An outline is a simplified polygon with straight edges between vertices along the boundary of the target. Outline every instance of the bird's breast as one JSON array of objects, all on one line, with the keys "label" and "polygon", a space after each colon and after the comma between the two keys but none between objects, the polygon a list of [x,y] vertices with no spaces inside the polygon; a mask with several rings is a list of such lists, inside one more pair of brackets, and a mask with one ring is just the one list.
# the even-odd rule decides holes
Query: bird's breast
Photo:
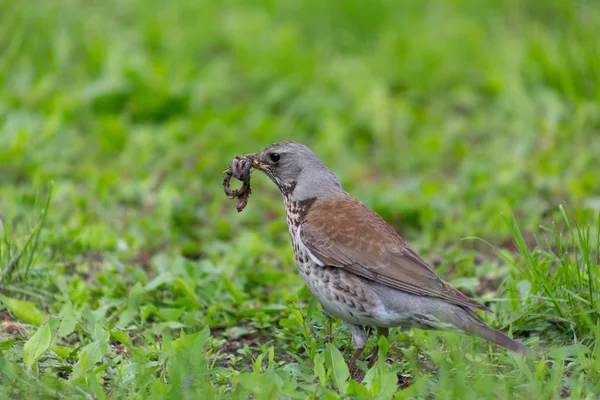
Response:
[{"label": "bird's breast", "polygon": [[302,241],[300,235],[301,225],[313,201],[296,202],[291,200],[291,195],[284,195],[284,201],[286,208],[286,213],[289,232],[294,251],[296,264],[304,281],[311,292],[318,300],[327,314],[351,323],[363,325],[376,325],[383,307],[376,295],[361,278],[340,268],[325,265],[312,254]]},{"label": "bird's breast", "polygon": [[291,193],[283,194],[284,202],[286,210],[286,214],[288,227],[291,239],[293,243],[295,242],[299,226],[305,218],[308,211],[312,205],[313,201],[312,200],[304,201],[293,201],[291,197]]}]

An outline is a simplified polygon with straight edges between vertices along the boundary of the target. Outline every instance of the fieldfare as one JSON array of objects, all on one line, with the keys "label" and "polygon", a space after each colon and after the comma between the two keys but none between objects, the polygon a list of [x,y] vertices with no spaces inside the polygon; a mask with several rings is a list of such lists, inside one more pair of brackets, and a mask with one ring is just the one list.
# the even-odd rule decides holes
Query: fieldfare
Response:
[{"label": "fieldfare", "polygon": [[[528,355],[529,349],[503,333],[487,326],[476,310],[491,312],[487,307],[471,299],[438,277],[433,268],[410,248],[401,236],[375,212],[343,190],[339,180],[307,146],[292,142],[280,142],[272,145],[257,153],[244,156],[235,160],[235,168],[243,160],[247,171],[249,164],[267,174],[280,190],[284,199],[288,226],[298,268],[307,286],[320,303],[327,316],[341,319],[349,329],[355,346],[355,351],[349,363],[353,376],[357,373],[356,362],[367,342],[368,334],[364,327],[377,327],[379,335],[387,336],[389,328],[403,326],[424,329],[449,329],[480,337],[513,351]],[[372,366],[377,355],[376,349],[368,366]]]}]

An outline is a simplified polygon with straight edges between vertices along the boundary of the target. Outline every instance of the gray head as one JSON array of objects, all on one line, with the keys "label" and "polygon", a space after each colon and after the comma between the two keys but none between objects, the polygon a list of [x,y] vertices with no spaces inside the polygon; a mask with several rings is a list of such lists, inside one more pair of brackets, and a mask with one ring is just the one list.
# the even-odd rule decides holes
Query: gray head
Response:
[{"label": "gray head", "polygon": [[266,173],[285,195],[290,194],[292,199],[296,201],[314,198],[327,198],[336,196],[344,193],[338,179],[323,163],[311,149],[299,143],[285,141],[273,144],[259,152],[247,156],[253,159],[254,166]]}]

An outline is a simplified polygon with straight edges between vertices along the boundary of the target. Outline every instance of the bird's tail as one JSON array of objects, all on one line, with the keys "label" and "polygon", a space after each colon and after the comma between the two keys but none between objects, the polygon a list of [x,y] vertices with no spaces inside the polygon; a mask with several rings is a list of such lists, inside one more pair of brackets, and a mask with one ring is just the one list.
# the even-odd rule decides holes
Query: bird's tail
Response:
[{"label": "bird's tail", "polygon": [[482,321],[472,321],[471,323],[467,324],[463,327],[465,333],[482,338],[498,345],[512,351],[523,355],[531,359],[534,355],[531,349],[524,345],[512,339],[502,332],[489,327]]},{"label": "bird's tail", "polygon": [[512,339],[502,332],[496,330],[484,325],[479,327],[477,335],[500,346],[512,351],[523,355],[531,358],[533,355],[532,350],[520,343]]}]

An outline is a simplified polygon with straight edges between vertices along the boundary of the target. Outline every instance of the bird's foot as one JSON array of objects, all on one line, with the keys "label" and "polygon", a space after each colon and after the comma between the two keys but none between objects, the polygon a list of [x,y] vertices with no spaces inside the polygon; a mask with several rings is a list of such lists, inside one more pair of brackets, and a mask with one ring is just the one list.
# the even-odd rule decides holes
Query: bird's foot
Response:
[{"label": "bird's foot", "polygon": [[365,373],[356,366],[350,370],[350,377],[359,383],[361,383],[365,376]]}]

